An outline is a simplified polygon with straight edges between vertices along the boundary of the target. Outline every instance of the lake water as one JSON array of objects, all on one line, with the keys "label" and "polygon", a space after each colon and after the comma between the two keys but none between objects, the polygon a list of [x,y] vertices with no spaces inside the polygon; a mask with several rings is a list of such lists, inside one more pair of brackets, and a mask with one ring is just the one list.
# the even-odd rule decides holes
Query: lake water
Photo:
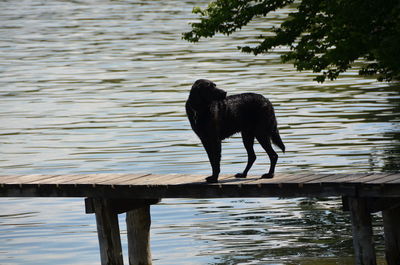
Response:
[{"label": "lake water", "polygon": [[[59,1],[22,0],[18,1],[0,1],[0,174],[50,174],[107,172],[130,173],[172,173],[209,174],[210,167],[203,148],[192,131],[185,116],[184,105],[192,82],[200,78],[209,78],[230,94],[246,92],[262,93],[272,101],[275,107],[282,138],[288,148],[285,154],[280,153],[277,171],[290,173],[319,172],[341,173],[394,171],[400,167],[399,85],[383,83],[358,77],[356,69],[347,73],[339,81],[320,84],[312,81],[314,74],[307,72],[296,72],[291,65],[280,63],[279,56],[285,49],[278,49],[270,54],[257,56],[239,53],[236,46],[254,42],[258,30],[264,30],[282,20],[290,10],[273,13],[268,20],[259,19],[230,38],[220,36],[194,44],[181,40],[181,33],[189,30],[188,23],[196,18],[191,13],[193,6],[205,6],[207,1],[117,1],[95,0]],[[166,200],[152,208],[152,252],[155,264],[211,264],[215,265],[244,264],[308,265],[353,264],[351,234],[348,214],[341,212],[340,200],[268,199]],[[100,264],[94,215],[84,215],[83,199],[31,198],[0,198],[0,264]],[[244,168],[247,155],[238,136],[223,142],[222,173],[238,173]],[[383,264],[383,245],[380,215],[374,215],[379,263]],[[263,174],[268,166],[267,157],[257,144],[258,158],[250,174]],[[121,215],[121,230],[125,236],[124,215]],[[126,240],[123,235],[123,244],[126,257]]]}]

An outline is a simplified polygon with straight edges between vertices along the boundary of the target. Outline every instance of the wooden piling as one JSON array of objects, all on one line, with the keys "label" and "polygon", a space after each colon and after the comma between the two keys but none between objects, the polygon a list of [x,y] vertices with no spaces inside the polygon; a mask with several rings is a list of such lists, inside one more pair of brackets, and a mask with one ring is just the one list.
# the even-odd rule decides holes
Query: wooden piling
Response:
[{"label": "wooden piling", "polygon": [[150,205],[146,205],[146,206],[136,209],[127,212],[126,216],[127,230],[128,242],[129,264],[132,265],[151,265],[152,263],[150,247],[150,230],[151,222],[150,209]]},{"label": "wooden piling", "polygon": [[400,206],[396,206],[398,207],[391,208],[383,211],[384,234],[385,236],[385,250],[387,265],[400,265]]},{"label": "wooden piling", "polygon": [[118,221],[118,214],[126,212],[126,216],[128,243],[129,265],[152,265],[150,246],[150,228],[151,224],[150,205],[158,203],[162,199],[120,199],[116,198],[112,199],[86,198],[85,203],[86,213],[95,213],[97,224],[101,258],[101,265],[118,265],[123,264],[120,236]]},{"label": "wooden piling", "polygon": [[373,240],[373,235],[372,226],[371,215],[368,209],[367,200],[368,199],[362,198],[349,197],[348,200],[349,209],[351,214],[352,225],[353,239],[353,244],[354,248],[356,265],[376,265],[376,257]]},{"label": "wooden piling", "polygon": [[112,208],[110,199],[97,198],[93,198],[92,201],[96,219],[100,250],[101,262],[102,265],[123,265],[123,259],[120,236],[120,232],[118,220],[118,215]]}]

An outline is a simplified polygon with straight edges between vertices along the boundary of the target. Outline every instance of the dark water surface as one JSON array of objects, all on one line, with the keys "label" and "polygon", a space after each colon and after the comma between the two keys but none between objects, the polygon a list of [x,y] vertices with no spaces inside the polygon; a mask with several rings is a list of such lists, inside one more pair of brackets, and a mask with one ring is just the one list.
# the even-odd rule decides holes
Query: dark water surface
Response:
[{"label": "dark water surface", "polygon": [[[206,154],[185,118],[184,105],[191,83],[198,78],[209,78],[230,93],[255,92],[264,94],[274,103],[282,136],[287,148],[286,154],[280,155],[277,172],[377,172],[398,170],[399,164],[400,100],[399,85],[378,83],[371,79],[358,78],[356,68],[336,82],[316,84],[311,73],[294,71],[291,65],[279,63],[279,56],[285,49],[257,57],[239,53],[235,47],[246,42],[245,36],[258,36],[257,30],[265,30],[283,19],[290,9],[271,15],[269,20],[258,20],[229,39],[220,36],[194,45],[181,40],[181,33],[189,30],[188,21],[195,21],[190,9],[197,5],[204,6],[207,1],[107,1],[103,0],[61,1],[0,1],[0,174],[50,174],[107,172],[208,174],[210,170]],[[167,200],[152,208],[152,247],[154,264],[247,264],[308,265],[353,264],[349,219],[348,215],[341,212],[339,200],[269,199]],[[27,199],[1,198],[0,203],[0,264],[99,264],[98,246],[94,216],[84,214],[83,199]],[[222,173],[235,173],[241,171],[245,165],[246,155],[240,139],[237,135],[223,144]],[[258,158],[250,174],[263,174],[268,166],[267,157],[257,144]],[[378,255],[383,265],[382,236],[380,215],[375,215]],[[122,215],[121,230],[126,234]]]}]

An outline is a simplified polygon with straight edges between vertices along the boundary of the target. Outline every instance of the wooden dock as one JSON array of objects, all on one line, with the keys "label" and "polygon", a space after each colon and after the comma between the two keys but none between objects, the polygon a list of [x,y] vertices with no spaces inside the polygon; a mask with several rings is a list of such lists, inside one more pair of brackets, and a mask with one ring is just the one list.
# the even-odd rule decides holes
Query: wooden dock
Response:
[{"label": "wooden dock", "polygon": [[39,175],[0,176],[0,197],[85,197],[86,213],[96,213],[96,218],[100,247],[101,260],[102,264],[123,264],[118,219],[118,213],[127,212],[128,248],[130,265],[151,264],[149,237],[150,223],[150,205],[157,203],[163,198],[217,198],[240,197],[343,197],[343,209],[350,212],[352,221],[354,250],[357,265],[372,265],[376,263],[371,220],[371,212],[383,211],[386,254],[387,265],[400,265],[400,174],[313,174],[309,173],[289,174],[278,174],[272,179],[262,179],[250,176],[245,179],[236,179],[231,175],[221,175],[219,183],[211,184],[204,183],[204,176],[181,174],[155,175],[151,174],[125,174],[103,173],[105,174]]}]

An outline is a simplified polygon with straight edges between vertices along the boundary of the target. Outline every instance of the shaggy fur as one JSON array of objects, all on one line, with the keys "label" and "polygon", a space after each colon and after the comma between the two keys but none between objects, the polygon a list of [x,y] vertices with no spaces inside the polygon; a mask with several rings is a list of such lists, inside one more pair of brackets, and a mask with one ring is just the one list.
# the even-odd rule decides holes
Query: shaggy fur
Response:
[{"label": "shaggy fur", "polygon": [[238,178],[245,178],[249,170],[256,159],[256,157],[253,147],[255,137],[267,153],[270,159],[270,168],[268,173],[262,175],[262,178],[272,178],[274,174],[275,166],[277,162],[278,156],[271,146],[271,140],[276,145],[284,152],[285,147],[280,137],[273,107],[269,100],[260,94],[250,93],[246,93],[228,96],[224,90],[218,89],[214,83],[208,80],[200,79],[195,82],[192,87],[186,105],[186,112],[192,128],[200,139],[206,151],[212,167],[212,175],[206,178],[206,182],[213,183],[218,182],[218,176],[220,172],[221,148],[221,141],[226,138],[231,136],[236,133],[241,132],[244,145],[248,155],[248,159],[246,167],[243,172],[235,175]]}]

